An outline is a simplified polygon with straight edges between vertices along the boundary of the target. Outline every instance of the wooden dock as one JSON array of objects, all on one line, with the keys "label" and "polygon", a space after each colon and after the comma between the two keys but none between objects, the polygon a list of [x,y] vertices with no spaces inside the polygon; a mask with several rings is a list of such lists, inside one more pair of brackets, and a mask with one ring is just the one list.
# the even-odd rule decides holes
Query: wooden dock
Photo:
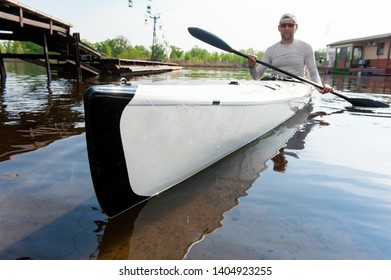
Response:
[{"label": "wooden dock", "polygon": [[27,41],[32,42],[43,47],[44,54],[0,54],[0,71],[2,84],[4,83],[6,76],[4,64],[4,59],[11,58],[24,60],[33,63],[41,65],[46,67],[48,76],[48,82],[51,82],[52,69],[57,71],[59,75],[72,75],[78,79],[82,79],[83,76],[110,75],[130,76],[156,74],[182,69],[178,64],[141,60],[113,59],[85,44],[80,39],[80,34],[77,33],[71,34],[70,29],[72,25],[56,18],[13,0],[0,0],[0,40]]}]

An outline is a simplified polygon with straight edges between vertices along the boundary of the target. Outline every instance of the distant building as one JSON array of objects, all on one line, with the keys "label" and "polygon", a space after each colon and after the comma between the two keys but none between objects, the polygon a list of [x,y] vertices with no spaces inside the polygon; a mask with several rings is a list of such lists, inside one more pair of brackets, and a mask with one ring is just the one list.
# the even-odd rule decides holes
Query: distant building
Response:
[{"label": "distant building", "polygon": [[351,73],[362,72],[377,75],[391,75],[391,63],[390,59],[391,45],[391,33],[377,35],[340,41],[334,43],[328,44],[328,58],[329,66],[332,70],[333,73]]}]

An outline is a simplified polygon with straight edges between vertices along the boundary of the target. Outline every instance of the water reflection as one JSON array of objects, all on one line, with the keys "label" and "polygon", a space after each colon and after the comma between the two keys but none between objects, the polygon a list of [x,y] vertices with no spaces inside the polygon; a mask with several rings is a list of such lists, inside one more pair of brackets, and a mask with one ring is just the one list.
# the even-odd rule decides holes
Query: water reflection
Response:
[{"label": "water reflection", "polygon": [[109,221],[105,230],[98,259],[183,259],[192,245],[221,226],[221,222],[224,218],[224,213],[239,204],[240,197],[245,196],[248,190],[264,169],[268,168],[266,162],[273,157],[275,163],[274,168],[279,171],[283,171],[287,162],[281,149],[289,138],[289,149],[304,149],[304,140],[314,123],[305,125],[311,107],[308,107],[282,126],[226,159],[187,181],[165,192],[134,209]]},{"label": "water reflection", "polygon": [[82,105],[84,86],[65,79],[58,79],[53,81],[50,87],[47,86],[46,79],[46,73],[41,74],[42,68],[23,63],[15,63],[13,64],[6,64],[8,75],[5,87],[0,97],[0,141],[2,144],[0,147],[0,161],[9,160],[13,155],[30,151],[43,147],[57,140],[73,135],[79,134],[84,131],[84,114]]},{"label": "water reflection", "polygon": [[342,75],[323,75],[329,84],[338,89],[343,89],[343,91],[348,91],[366,93],[391,94],[391,76],[379,76],[357,75]]}]

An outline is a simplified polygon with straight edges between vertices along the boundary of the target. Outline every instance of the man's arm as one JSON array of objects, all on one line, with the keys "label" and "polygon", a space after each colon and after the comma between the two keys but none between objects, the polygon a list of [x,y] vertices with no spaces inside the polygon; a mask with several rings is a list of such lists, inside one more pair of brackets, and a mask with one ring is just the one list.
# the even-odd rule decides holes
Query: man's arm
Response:
[{"label": "man's arm", "polygon": [[318,70],[316,66],[315,57],[313,50],[311,46],[307,44],[306,49],[305,57],[305,61],[304,62],[307,67],[308,73],[309,71],[310,80],[321,85],[322,85],[322,83]]}]

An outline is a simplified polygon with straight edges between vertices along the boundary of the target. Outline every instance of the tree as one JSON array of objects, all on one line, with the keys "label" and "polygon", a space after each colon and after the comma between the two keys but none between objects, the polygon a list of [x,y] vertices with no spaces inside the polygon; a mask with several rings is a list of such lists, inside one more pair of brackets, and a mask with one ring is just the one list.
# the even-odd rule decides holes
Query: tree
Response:
[{"label": "tree", "polygon": [[137,45],[133,47],[130,47],[128,52],[127,53],[127,58],[132,59],[136,59],[145,60],[150,58],[151,56],[151,51],[141,45]]},{"label": "tree", "polygon": [[130,45],[128,40],[123,36],[117,36],[115,39],[107,40],[107,43],[111,50],[112,54],[112,56],[117,58],[128,49],[129,45]]},{"label": "tree", "polygon": [[152,53],[151,60],[154,61],[162,61],[166,59],[167,57],[164,46],[161,44],[156,44],[151,47]]},{"label": "tree", "polygon": [[320,49],[316,51],[315,52],[315,59],[319,67],[319,65],[324,65],[326,61],[327,53],[328,52],[324,49]]},{"label": "tree", "polygon": [[176,60],[181,59],[184,53],[181,49],[172,45],[170,47],[171,51],[170,56],[169,58],[173,60]]},{"label": "tree", "polygon": [[197,46],[195,46],[189,51],[185,53],[184,58],[185,60],[192,61],[198,61],[196,62],[204,61],[204,62],[208,61],[208,58],[210,55],[208,51],[204,49],[202,49]]},{"label": "tree", "polygon": [[2,53],[23,54],[43,54],[43,50],[42,46],[40,46],[31,42],[19,41],[5,41],[0,44],[1,51]]}]

